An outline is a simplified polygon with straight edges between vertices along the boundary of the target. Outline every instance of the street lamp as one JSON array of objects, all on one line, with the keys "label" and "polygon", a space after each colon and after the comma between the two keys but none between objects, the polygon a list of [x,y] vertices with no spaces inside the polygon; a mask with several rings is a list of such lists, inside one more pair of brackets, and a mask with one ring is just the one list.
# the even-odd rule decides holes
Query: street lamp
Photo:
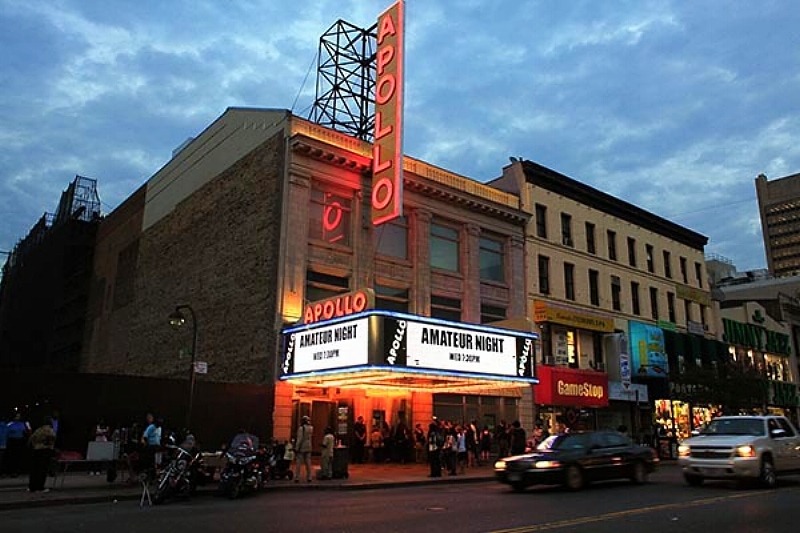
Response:
[{"label": "street lamp", "polygon": [[190,430],[191,418],[192,418],[193,400],[195,386],[196,376],[195,368],[196,356],[197,334],[198,328],[196,316],[194,311],[190,305],[183,304],[176,306],[174,312],[169,315],[170,325],[176,330],[180,329],[186,322],[186,317],[180,310],[187,310],[191,316],[192,320],[193,332],[191,354],[190,380],[188,409],[186,419],[186,430]]}]

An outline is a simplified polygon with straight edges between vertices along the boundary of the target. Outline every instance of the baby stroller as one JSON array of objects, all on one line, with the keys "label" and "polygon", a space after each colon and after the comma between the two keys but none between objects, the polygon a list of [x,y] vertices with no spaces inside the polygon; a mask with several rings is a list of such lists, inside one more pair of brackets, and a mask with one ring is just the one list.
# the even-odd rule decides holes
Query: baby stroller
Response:
[{"label": "baby stroller", "polygon": [[284,445],[277,445],[272,448],[269,460],[269,477],[274,480],[283,479],[293,480],[293,472],[291,468],[291,460],[286,458],[286,451]]}]

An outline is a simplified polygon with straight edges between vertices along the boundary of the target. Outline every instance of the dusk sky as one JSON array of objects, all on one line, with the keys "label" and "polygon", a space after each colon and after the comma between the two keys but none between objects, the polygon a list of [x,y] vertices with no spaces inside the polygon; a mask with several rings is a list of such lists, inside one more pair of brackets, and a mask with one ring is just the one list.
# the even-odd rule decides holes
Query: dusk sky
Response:
[{"label": "dusk sky", "polygon": [[[511,156],[532,160],[709,237],[706,253],[725,256],[741,271],[766,267],[754,182],[760,172],[774,180],[800,171],[800,4],[787,1],[646,1],[406,0],[406,62],[405,153],[482,182],[498,177]],[[314,98],[319,37],[340,18],[366,29],[391,0],[226,1],[0,0],[0,250],[9,252],[45,212],[55,212],[61,193],[77,174],[95,179],[106,215],[168,161],[174,148],[198,134],[230,106],[292,109],[297,116],[308,117]]]}]

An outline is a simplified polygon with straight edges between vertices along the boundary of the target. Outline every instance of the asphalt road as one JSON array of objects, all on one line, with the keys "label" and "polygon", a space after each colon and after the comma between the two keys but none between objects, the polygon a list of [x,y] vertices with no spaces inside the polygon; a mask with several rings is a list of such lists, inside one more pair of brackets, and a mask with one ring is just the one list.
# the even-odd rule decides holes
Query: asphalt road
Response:
[{"label": "asphalt road", "polygon": [[793,533],[797,530],[797,505],[800,500],[800,477],[784,478],[777,490],[740,489],[729,483],[709,482],[699,488],[684,486],[677,467],[656,472],[647,485],[637,486],[625,481],[596,484],[576,493],[550,487],[534,487],[519,495],[496,483],[427,486],[360,491],[318,490],[275,492],[250,495],[235,501],[209,496],[196,497],[191,500],[169,502],[161,506],[139,508],[138,502],[126,501],[113,504],[92,504],[0,512],[0,530],[4,533],[26,532],[179,533],[232,532],[275,533],[395,533],[520,533],[546,531],[565,532],[619,532],[676,533],[748,532]]}]

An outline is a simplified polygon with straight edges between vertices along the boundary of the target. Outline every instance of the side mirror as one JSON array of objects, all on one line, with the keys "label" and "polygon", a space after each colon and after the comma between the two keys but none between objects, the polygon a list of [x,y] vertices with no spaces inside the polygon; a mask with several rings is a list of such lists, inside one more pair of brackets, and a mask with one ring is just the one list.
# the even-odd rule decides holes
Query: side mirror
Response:
[{"label": "side mirror", "polygon": [[780,428],[775,428],[777,429],[772,429],[770,432],[770,436],[773,438],[780,438],[784,437],[788,434],[787,433],[784,429]]}]

